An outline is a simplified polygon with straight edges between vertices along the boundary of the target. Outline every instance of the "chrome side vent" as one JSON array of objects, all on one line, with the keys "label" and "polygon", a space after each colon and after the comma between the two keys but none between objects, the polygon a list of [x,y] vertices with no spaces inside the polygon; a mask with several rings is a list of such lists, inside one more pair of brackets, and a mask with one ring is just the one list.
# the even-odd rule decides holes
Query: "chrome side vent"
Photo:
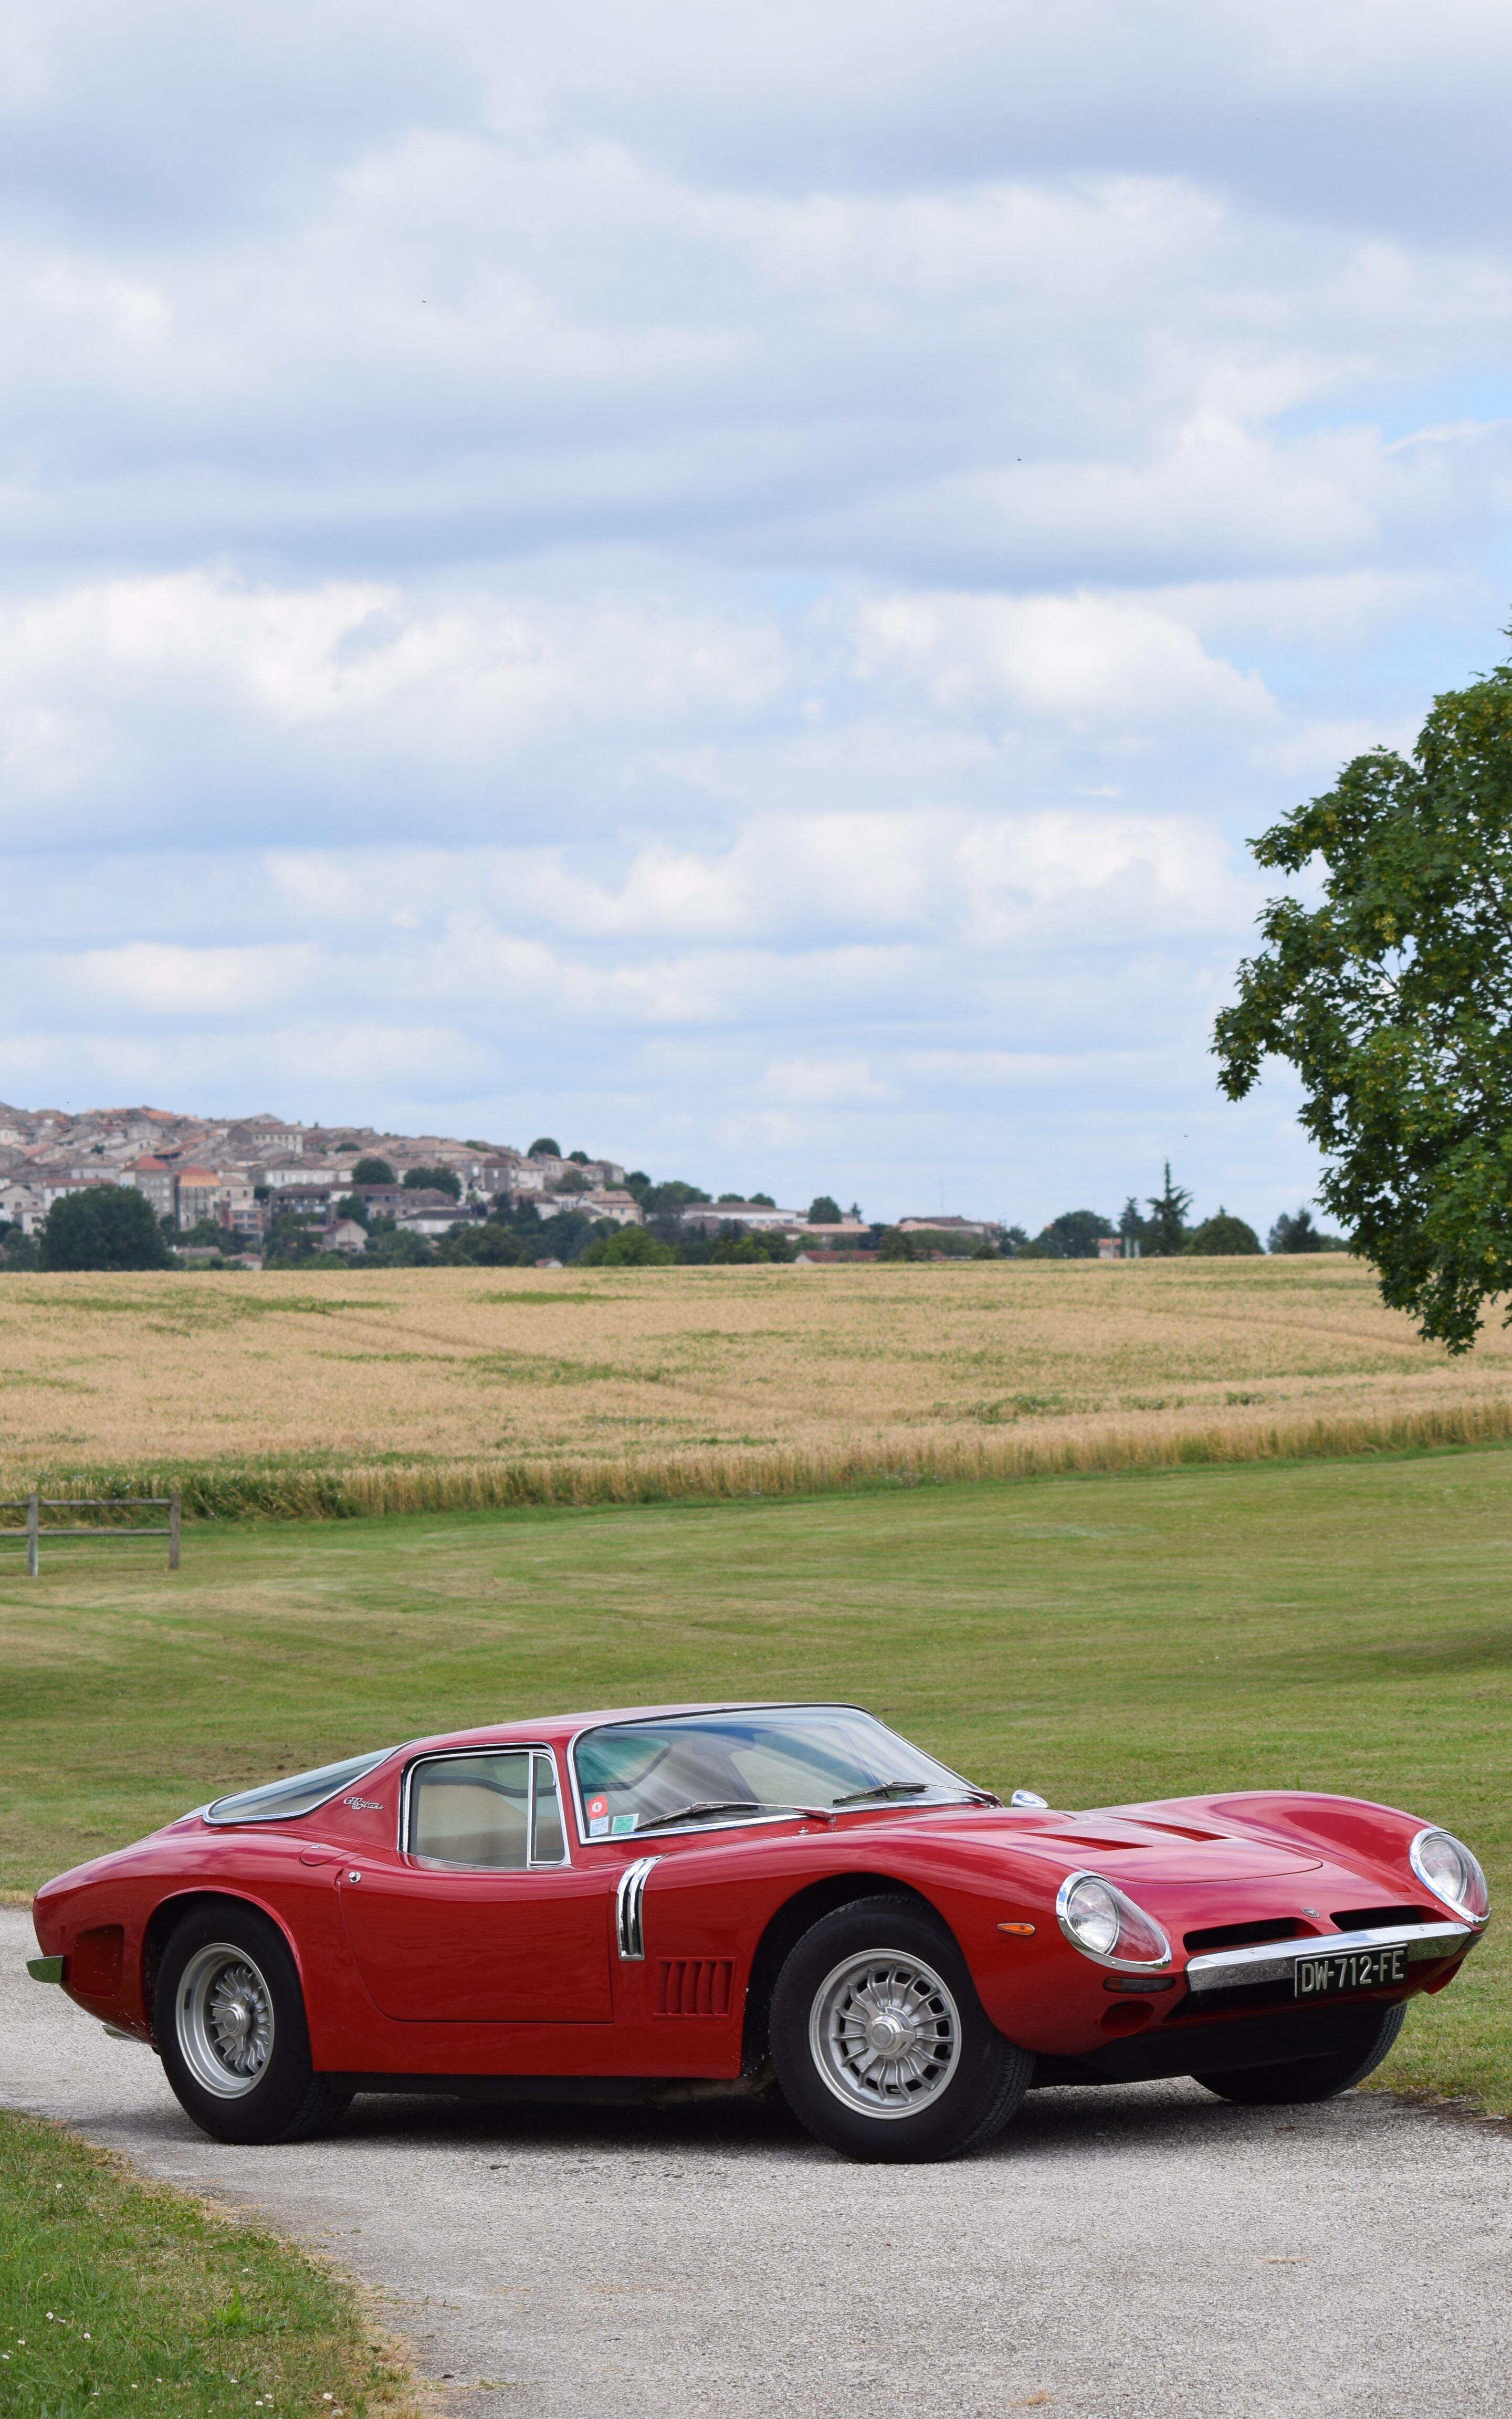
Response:
[{"label": "chrome side vent", "polygon": [[651,1857],[633,1861],[625,1868],[616,1888],[616,1943],[620,1962],[641,1962],[645,1955],[642,1924],[642,1906],[647,1879],[658,1857]]}]

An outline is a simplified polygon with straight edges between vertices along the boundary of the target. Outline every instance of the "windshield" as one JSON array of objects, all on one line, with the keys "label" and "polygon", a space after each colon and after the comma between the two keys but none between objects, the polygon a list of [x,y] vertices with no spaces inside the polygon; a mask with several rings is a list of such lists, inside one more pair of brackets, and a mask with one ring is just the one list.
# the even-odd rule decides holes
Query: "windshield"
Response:
[{"label": "windshield", "polygon": [[807,1705],[673,1718],[604,1727],[582,1737],[574,1749],[576,1771],[589,1838],[623,1837],[678,1818],[736,1821],[795,1808],[829,1810],[844,1803],[920,1806],[988,1796],[856,1707]]},{"label": "windshield", "polygon": [[388,1759],[393,1750],[390,1748],[286,1778],[214,1801],[205,1811],[204,1820],[216,1825],[286,1819],[309,1812],[357,1781]]}]

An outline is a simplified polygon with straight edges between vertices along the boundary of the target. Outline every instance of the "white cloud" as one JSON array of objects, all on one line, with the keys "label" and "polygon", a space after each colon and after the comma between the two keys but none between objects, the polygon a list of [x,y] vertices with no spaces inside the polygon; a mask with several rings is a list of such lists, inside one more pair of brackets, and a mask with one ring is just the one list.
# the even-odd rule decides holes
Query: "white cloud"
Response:
[{"label": "white cloud", "polygon": [[1169,612],[1137,600],[1079,594],[1068,597],[942,596],[918,591],[873,599],[859,611],[856,647],[861,678],[874,684],[912,676],[944,715],[979,713],[994,704],[1075,724],[1139,730],[1181,719],[1270,721],[1277,711],[1262,681],[1208,655],[1193,631]]},{"label": "white cloud", "polygon": [[580,1117],[584,1137],[719,1179],[701,1153],[770,1151],[720,1180],[902,1203],[925,1161],[959,1183],[1113,1192],[1149,1179],[1167,1148],[1223,1193],[1226,1149],[1295,1201],[1310,1163],[1294,1136],[1214,1103],[1204,1038],[1260,895],[1241,842],[1377,737],[1406,745],[1429,693],[1498,654],[1512,473],[1512,257],[1501,208],[1511,23],[1489,0],[1239,0],[1239,4],[883,0],[712,11],[700,0],[570,0],[529,17],[462,0],[418,13],[278,0],[236,17],[161,0],[145,12],[14,0],[0,22],[0,286],[10,341],[0,383],[0,808],[12,928],[0,1089],[197,1095],[516,1132]]}]

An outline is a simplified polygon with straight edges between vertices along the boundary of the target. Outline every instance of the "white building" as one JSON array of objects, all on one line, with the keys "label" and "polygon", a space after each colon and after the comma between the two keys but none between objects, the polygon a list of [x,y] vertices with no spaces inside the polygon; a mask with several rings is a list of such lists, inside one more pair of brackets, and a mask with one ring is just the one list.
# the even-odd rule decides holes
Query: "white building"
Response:
[{"label": "white building", "polygon": [[620,1225],[643,1225],[643,1212],[640,1205],[628,1192],[617,1188],[589,1192],[573,1199],[564,1197],[560,1206],[575,1208],[594,1220],[612,1220]]},{"label": "white building", "polygon": [[396,1219],[396,1226],[404,1231],[428,1238],[436,1238],[446,1234],[456,1225],[471,1225],[486,1224],[486,1213],[445,1200],[439,1207],[435,1202],[422,1203],[415,1210],[405,1212]]},{"label": "white building", "polygon": [[895,1222],[899,1232],[943,1232],[982,1239],[992,1231],[987,1223],[969,1220],[962,1216],[942,1214],[937,1215],[903,1217]]},{"label": "white building", "polygon": [[723,1201],[716,1203],[688,1203],[680,1211],[681,1223],[694,1232],[716,1236],[722,1225],[736,1223],[750,1231],[806,1232],[806,1222],[801,1211],[743,1201]]}]

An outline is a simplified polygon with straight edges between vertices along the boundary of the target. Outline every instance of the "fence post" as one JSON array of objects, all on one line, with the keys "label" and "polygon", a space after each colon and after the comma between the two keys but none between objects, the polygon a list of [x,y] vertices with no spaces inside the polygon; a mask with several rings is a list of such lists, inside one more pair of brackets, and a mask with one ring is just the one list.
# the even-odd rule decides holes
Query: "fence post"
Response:
[{"label": "fence post", "polygon": [[177,1486],[171,1490],[170,1502],[168,1568],[176,1572],[179,1567],[181,1501],[180,1489]]},{"label": "fence post", "polygon": [[26,1504],[27,1570],[28,1577],[37,1578],[39,1572],[39,1495],[34,1491],[27,1496]]}]

